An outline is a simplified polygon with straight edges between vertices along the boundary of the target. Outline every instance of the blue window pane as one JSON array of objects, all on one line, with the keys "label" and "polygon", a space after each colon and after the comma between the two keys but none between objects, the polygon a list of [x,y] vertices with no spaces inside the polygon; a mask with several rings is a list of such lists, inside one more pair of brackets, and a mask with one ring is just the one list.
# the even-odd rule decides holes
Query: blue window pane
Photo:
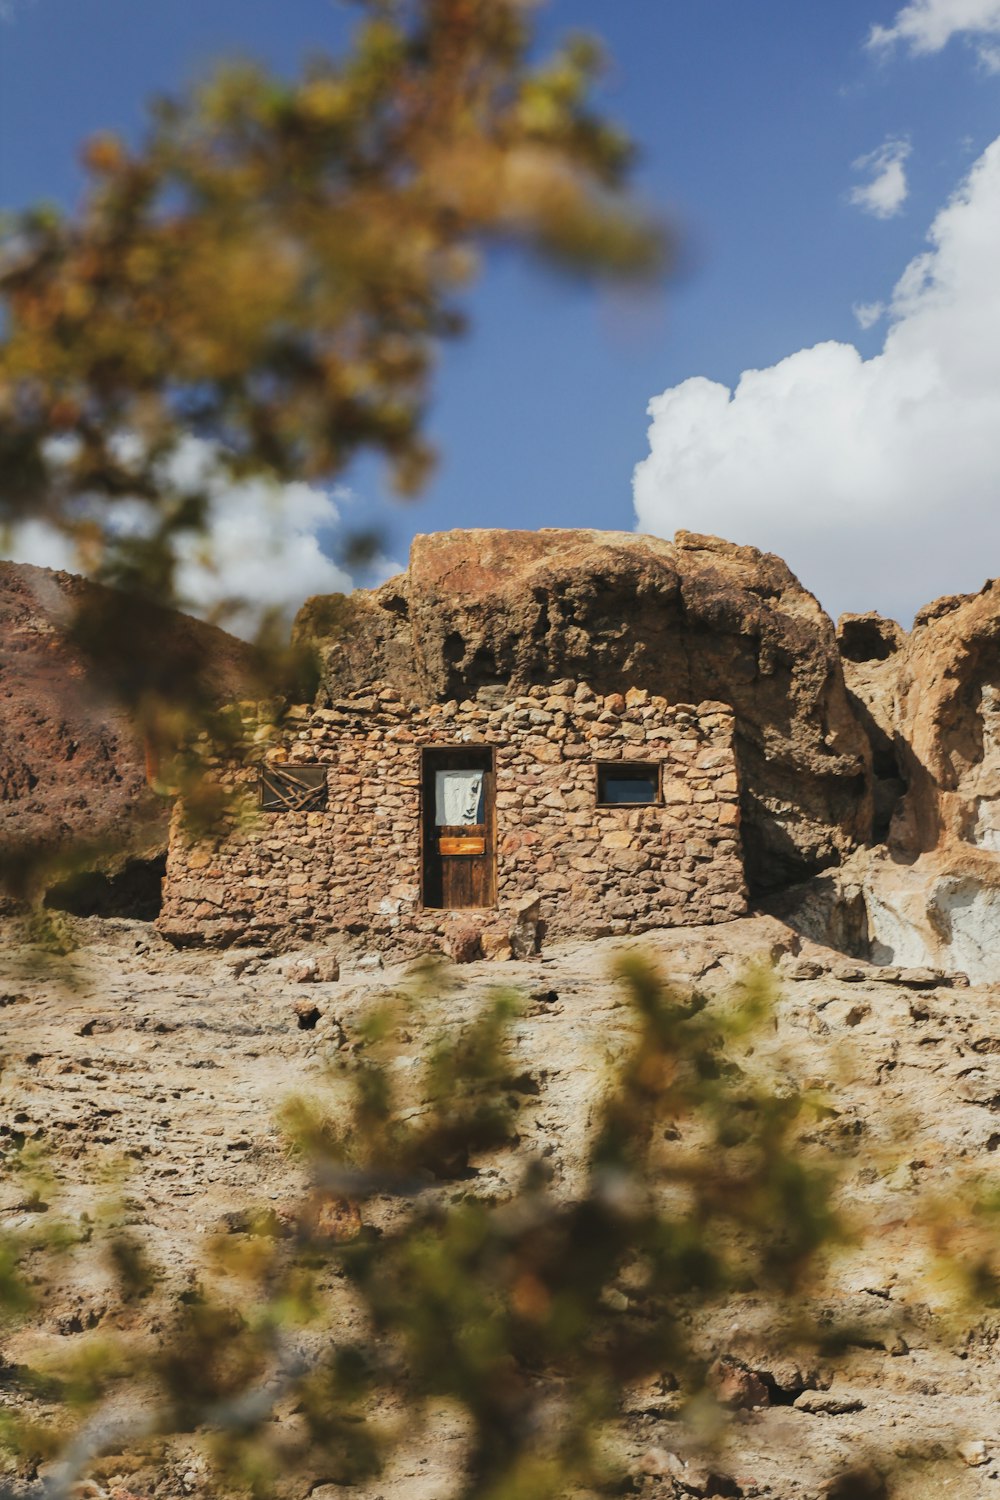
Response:
[{"label": "blue window pane", "polygon": [[656,780],[651,776],[625,776],[604,775],[601,791],[601,801],[612,804],[647,804],[656,802],[657,793]]}]

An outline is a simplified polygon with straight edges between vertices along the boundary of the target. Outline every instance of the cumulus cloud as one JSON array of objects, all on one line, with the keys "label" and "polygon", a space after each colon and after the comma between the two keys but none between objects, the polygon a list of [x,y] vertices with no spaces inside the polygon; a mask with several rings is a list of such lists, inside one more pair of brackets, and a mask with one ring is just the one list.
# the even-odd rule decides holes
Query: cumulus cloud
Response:
[{"label": "cumulus cloud", "polygon": [[[183,607],[202,618],[215,618],[230,631],[250,638],[269,612],[288,619],[309,594],[351,591],[355,579],[323,550],[336,531],[343,529],[342,505],[352,497],[344,487],[330,491],[304,483],[278,484],[256,479],[234,483],[221,472],[210,444],[192,438],[183,443],[169,465],[169,482],[180,492],[201,490],[210,496],[205,532],[180,534],[177,544],[177,592]],[[10,528],[3,552],[14,560],[79,572],[81,564],[71,540],[43,522],[27,521]],[[103,515],[120,533],[141,533],[150,526],[150,512],[142,503],[125,501],[107,508]],[[366,573],[379,581],[400,569],[389,560],[378,556],[367,565]]]},{"label": "cumulus cloud", "polygon": [[887,332],[881,352],[866,361],[852,344],[829,341],[799,350],[769,368],[745,371],[734,390],[704,377],[689,379],[650,401],[649,455],[634,471],[634,497],[640,529],[668,535],[680,526],[779,552],[832,613],[874,607],[908,621],[916,607],[941,594],[977,589],[987,575],[1000,573],[1000,279],[995,272],[1000,230],[1000,137],[988,147],[930,228],[928,249],[907,265],[889,300]]},{"label": "cumulus cloud", "polygon": [[905,45],[912,54],[928,54],[940,51],[954,35],[977,39],[979,58],[990,71],[1000,71],[1000,49],[989,39],[1000,36],[1000,0],[910,0],[899,11],[890,26],[873,25],[867,41],[868,48],[884,52],[899,44]]},{"label": "cumulus cloud", "polygon": [[870,180],[853,188],[849,195],[850,203],[879,218],[889,218],[900,212],[909,192],[905,168],[905,163],[911,152],[911,144],[904,138],[888,138],[878,149],[857,159],[853,164],[855,170],[870,172]]}]

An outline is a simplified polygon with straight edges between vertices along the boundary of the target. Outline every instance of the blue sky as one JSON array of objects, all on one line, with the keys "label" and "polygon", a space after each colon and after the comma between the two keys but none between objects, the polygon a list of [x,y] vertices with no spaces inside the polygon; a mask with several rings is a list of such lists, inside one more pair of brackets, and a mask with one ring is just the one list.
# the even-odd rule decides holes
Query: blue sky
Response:
[{"label": "blue sky", "polygon": [[[1000,0],[553,0],[539,14],[540,46],[581,27],[603,35],[613,60],[600,102],[640,143],[639,190],[679,228],[686,269],[657,299],[570,285],[509,256],[494,262],[471,297],[472,335],[444,351],[430,426],[443,460],[423,499],[404,505],[385,500],[379,469],[364,462],[345,478],[354,498],[335,501],[342,528],[378,521],[389,557],[402,562],[412,533],[466,525],[636,527],[669,536],[681,525],[781,552],[830,611],[876,607],[905,620],[933,595],[976,588],[1000,566],[1000,269],[1000,159],[988,149],[1000,132]],[[11,207],[45,196],[72,205],[80,188],[75,153],[81,137],[102,126],[137,132],[149,94],[175,88],[220,56],[245,52],[289,71],[309,48],[342,42],[351,13],[324,0],[0,0],[0,199]],[[269,574],[288,602],[343,578],[319,553],[337,547],[334,502],[300,492],[287,517],[292,542],[283,575]],[[245,547],[271,549],[271,519],[244,537]]]}]

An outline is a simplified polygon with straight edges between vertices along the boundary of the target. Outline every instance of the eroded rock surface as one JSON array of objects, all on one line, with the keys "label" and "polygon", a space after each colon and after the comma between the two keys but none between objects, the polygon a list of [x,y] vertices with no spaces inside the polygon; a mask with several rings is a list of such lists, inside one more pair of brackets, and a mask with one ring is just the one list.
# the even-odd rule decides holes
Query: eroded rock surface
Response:
[{"label": "eroded rock surface", "polygon": [[962,970],[980,980],[1000,979],[1000,581],[992,581],[977,594],[942,598],[918,612],[911,633],[875,615],[843,616],[838,629],[847,686],[872,741],[877,822],[887,847],[857,854],[835,880],[864,887],[873,957],[909,963],[928,962]]},{"label": "eroded rock surface", "polygon": [[222,631],[175,612],[144,607],[68,573],[0,561],[0,847],[9,873],[19,847],[35,845],[48,851],[89,843],[103,847],[90,861],[121,877],[130,861],[150,861],[165,854],[168,806],[148,790],[145,746],[128,705],[140,684],[150,689],[176,687],[223,702],[236,694],[249,669],[249,648]]},{"label": "eroded rock surface", "polygon": [[735,710],[747,872],[752,890],[775,888],[833,862],[871,831],[871,788],[869,743],[847,699],[832,623],[780,558],[682,531],[673,542],[635,534],[581,530],[462,530],[415,538],[408,571],[374,591],[309,600],[297,618],[296,635],[320,646],[327,694],[334,699],[378,677],[419,703],[469,698],[482,689],[513,695],[535,684],[566,677],[584,681],[601,694],[642,687],[674,703],[725,702]]},{"label": "eroded rock surface", "polygon": [[[857,1239],[834,1256],[808,1307],[821,1329],[848,1326],[851,1340],[837,1354],[790,1346],[777,1331],[774,1302],[750,1289],[682,1318],[713,1371],[718,1398],[737,1413],[718,1452],[705,1454],[669,1373],[624,1385],[613,1453],[639,1493],[665,1497],[722,1494],[794,1500],[887,1493],[895,1500],[986,1500],[1000,1493],[1000,1327],[995,1306],[954,1300],[955,1282],[931,1250],[928,1211],[938,1202],[938,1252],[972,1255],[975,1222],[959,1212],[963,1182],[994,1169],[999,1145],[1000,991],[951,983],[946,976],[847,962],[761,916],[716,926],[565,945],[505,970],[528,1000],[513,1037],[518,1069],[530,1082],[519,1111],[519,1146],[478,1157],[459,1187],[499,1204],[511,1200],[530,1155],[543,1155],[558,1195],[576,1192],[612,1062],[623,1057],[635,1032],[611,970],[624,951],[638,946],[676,980],[720,1004],[748,962],[760,955],[777,962],[780,992],[774,1020],[737,1060],[743,1069],[762,1068],[780,1092],[807,1090],[818,1106],[801,1120],[804,1152],[839,1174],[838,1200],[857,1228]],[[408,971],[359,954],[304,983],[295,963],[256,952],[176,953],[140,923],[74,923],[80,945],[61,969],[4,929],[5,1070],[0,1152],[11,1168],[25,1150],[43,1146],[51,1176],[44,1209],[25,1201],[24,1175],[10,1170],[0,1191],[0,1224],[11,1230],[37,1229],[106,1204],[92,1238],[66,1258],[64,1282],[5,1343],[6,1360],[35,1368],[77,1356],[111,1338],[149,1338],[162,1326],[165,1302],[201,1277],[224,1289],[212,1244],[220,1234],[240,1246],[262,1211],[285,1223],[306,1183],[276,1120],[282,1099],[296,1093],[337,1108],[338,1088],[328,1066],[351,1056],[373,1011],[407,990]],[[455,1493],[469,1438],[450,1407],[431,1406],[426,1429],[414,1428],[379,1479],[360,1485],[319,1468],[312,1483],[278,1489],[289,1500],[444,1500]],[[193,1431],[143,1459],[120,1449],[94,1461],[88,1473],[104,1493],[211,1500],[206,1434]],[[479,961],[423,990],[397,1034],[399,1068],[410,1069],[440,1034],[471,1021],[495,990],[497,966]],[[122,1301],[107,1263],[107,1237],[123,1222],[164,1273],[157,1292],[137,1305]],[[349,1343],[371,1337],[342,1280],[330,1283],[331,1323],[301,1337]],[[828,1489],[832,1475],[870,1465],[892,1474],[889,1490]],[[611,1292],[623,1318],[643,1316],[642,1278],[625,1270]],[[376,1197],[362,1211],[369,1229],[391,1226],[395,1200]],[[275,1431],[296,1429],[296,1401],[278,1401]],[[227,1295],[246,1313],[246,1282],[232,1281]],[[126,1381],[117,1388],[123,1417],[138,1399]],[[391,1399],[373,1411],[376,1421],[399,1418]],[[109,1187],[108,1168],[125,1160],[128,1176]],[[39,1500],[44,1470],[20,1492]],[[432,1189],[446,1201],[457,1185],[444,1180]],[[690,1142],[693,1122],[682,1118],[677,1127]],[[303,998],[316,1019],[302,1026]]]}]

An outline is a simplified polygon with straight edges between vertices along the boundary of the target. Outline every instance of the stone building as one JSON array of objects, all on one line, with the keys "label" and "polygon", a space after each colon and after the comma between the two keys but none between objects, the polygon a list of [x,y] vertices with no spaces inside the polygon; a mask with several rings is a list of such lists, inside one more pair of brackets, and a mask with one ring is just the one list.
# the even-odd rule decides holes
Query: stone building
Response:
[{"label": "stone building", "polygon": [[329,707],[293,709],[277,730],[257,729],[253,757],[243,764],[218,763],[219,780],[244,791],[213,838],[192,838],[178,808],[172,831],[160,927],[180,945],[336,940],[401,954],[442,948],[457,957],[525,955],[544,939],[636,933],[650,928],[724,921],[746,912],[732,713],[723,703],[671,704],[641,688],[601,696],[582,683],[564,680],[511,697],[486,687],[473,699],[419,706],[382,685],[347,694]]}]

